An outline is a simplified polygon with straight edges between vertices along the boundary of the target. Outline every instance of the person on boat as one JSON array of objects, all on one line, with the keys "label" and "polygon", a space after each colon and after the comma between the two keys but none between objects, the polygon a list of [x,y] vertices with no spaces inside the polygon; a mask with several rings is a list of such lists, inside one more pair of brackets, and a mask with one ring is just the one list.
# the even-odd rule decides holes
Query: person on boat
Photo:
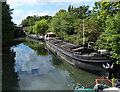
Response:
[{"label": "person on boat", "polygon": [[117,82],[117,80],[112,73],[112,77],[114,78],[111,79],[112,83],[112,86],[116,86]]},{"label": "person on boat", "polygon": [[78,82],[75,88],[75,90],[84,89],[86,87],[83,86],[79,83]]}]

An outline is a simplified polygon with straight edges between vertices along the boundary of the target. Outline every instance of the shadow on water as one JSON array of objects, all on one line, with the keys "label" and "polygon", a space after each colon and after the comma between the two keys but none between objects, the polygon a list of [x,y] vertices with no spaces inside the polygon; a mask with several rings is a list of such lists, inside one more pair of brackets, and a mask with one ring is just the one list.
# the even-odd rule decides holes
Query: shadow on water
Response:
[{"label": "shadow on water", "polygon": [[18,74],[19,73],[15,72],[14,65],[15,67],[15,58],[16,54],[12,49],[11,51],[9,47],[7,50],[8,51],[4,51],[3,49],[2,54],[2,91],[9,90],[18,90],[19,89],[19,85],[18,83],[19,81]]}]

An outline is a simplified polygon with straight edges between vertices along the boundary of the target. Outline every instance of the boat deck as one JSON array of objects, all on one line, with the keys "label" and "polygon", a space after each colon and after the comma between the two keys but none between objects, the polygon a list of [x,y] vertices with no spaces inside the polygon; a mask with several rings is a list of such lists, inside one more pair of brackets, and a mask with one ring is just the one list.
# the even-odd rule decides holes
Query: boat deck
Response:
[{"label": "boat deck", "polygon": [[94,52],[95,53],[94,49],[89,48],[89,51],[87,47],[84,48],[79,46],[79,45],[72,44],[64,41],[62,40],[56,39],[52,39],[50,40],[49,41],[49,42],[60,48],[73,53],[74,52],[80,52],[82,48],[83,51],[82,52],[84,51],[86,54],[83,53],[84,56],[90,56],[88,55],[92,56],[94,55],[89,53]]},{"label": "boat deck", "polygon": [[70,56],[73,55],[71,56],[77,59],[86,60],[87,60],[91,61],[92,59],[92,61],[97,60],[97,62],[101,62],[99,61],[103,62],[108,59],[106,56],[102,55],[97,52],[92,48],[84,47],[84,48],[78,45],[72,44],[59,39],[53,38],[55,39],[50,39],[49,42],[59,48],[60,48],[66,52],[64,53],[71,54]]}]

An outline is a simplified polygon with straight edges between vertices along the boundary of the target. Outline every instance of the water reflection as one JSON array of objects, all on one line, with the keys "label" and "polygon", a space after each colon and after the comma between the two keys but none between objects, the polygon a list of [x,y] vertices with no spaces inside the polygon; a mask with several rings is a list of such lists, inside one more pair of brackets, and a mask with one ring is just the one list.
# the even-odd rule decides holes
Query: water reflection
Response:
[{"label": "water reflection", "polygon": [[[47,62],[48,62],[50,57],[48,56],[46,57],[42,56],[38,56],[34,50],[23,44],[20,44],[22,45],[18,45],[20,46],[16,48],[17,47],[14,48],[13,46],[14,51],[18,52],[16,53],[16,57],[15,68],[16,72],[18,72],[20,74],[27,74],[25,73],[30,74],[37,73],[39,68],[39,71],[41,68],[41,71],[43,67],[47,66],[48,63]],[[45,67],[48,68],[50,67]],[[45,60],[46,62],[44,62]]]},{"label": "water reflection", "polygon": [[51,64],[50,60],[52,59],[51,56],[52,55],[42,56],[38,56],[34,50],[23,44],[18,45],[20,46],[15,47],[11,48],[15,50],[16,52],[16,57],[15,68],[16,72],[18,72],[20,80],[19,85],[22,90],[51,90],[55,90],[68,89],[66,85],[66,88],[64,83],[65,81],[66,80],[64,76],[68,76],[69,75],[65,72],[57,71],[55,67]]},{"label": "water reflection", "polygon": [[99,78],[102,76],[98,76],[85,71],[78,68],[74,66],[67,63],[66,61],[62,60],[58,57],[58,59],[54,56],[52,56],[52,60],[51,61],[54,67],[58,70],[62,71],[66,71],[70,74],[68,75],[73,79],[70,79],[75,81],[70,82],[73,84],[72,87],[72,89],[74,84],[75,86],[76,83],[80,83],[87,87],[88,87],[92,88],[95,84],[95,79]]},{"label": "water reflection", "polygon": [[[28,39],[27,40],[26,42],[21,44],[17,46],[12,47],[12,48],[16,53],[16,55],[15,60],[16,58],[15,66],[15,70],[18,74],[20,79],[19,84],[21,90],[68,90],[73,89],[75,83],[79,82],[84,85],[87,86],[86,84],[91,83],[97,78],[99,78],[100,77],[86,72],[75,67],[63,61],[62,64],[53,54],[49,54],[47,50],[46,51],[44,42],[36,41]],[[92,87],[91,85],[90,87]]]},{"label": "water reflection", "polygon": [[35,52],[36,50],[37,55],[46,56],[47,54],[47,50],[45,49],[45,45],[44,41],[41,40],[41,41],[36,40],[28,38],[26,38],[26,42],[24,44],[29,46],[30,48],[34,49]]},{"label": "water reflection", "polygon": [[57,58],[53,55],[51,55],[52,59],[50,61],[55,68],[59,71],[65,71],[66,70],[62,64],[59,60],[58,58]]},{"label": "water reflection", "polygon": [[3,49],[2,56],[2,90],[15,90],[19,89],[19,87],[18,80],[19,82],[18,74],[19,73],[15,72],[14,65],[15,67],[15,59],[14,59],[16,55],[16,54],[12,49],[11,51],[9,47],[7,51],[4,51]]}]

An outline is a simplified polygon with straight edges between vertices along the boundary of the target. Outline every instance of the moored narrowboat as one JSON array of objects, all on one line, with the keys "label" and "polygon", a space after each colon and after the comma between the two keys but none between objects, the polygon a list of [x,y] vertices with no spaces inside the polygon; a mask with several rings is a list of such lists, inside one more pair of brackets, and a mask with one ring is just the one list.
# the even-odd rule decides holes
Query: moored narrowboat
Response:
[{"label": "moored narrowboat", "polygon": [[39,35],[31,34],[27,36],[30,37],[30,38],[40,40],[44,40],[44,36],[43,35]]},{"label": "moored narrowboat", "polygon": [[106,71],[105,67],[110,68],[111,68],[111,59],[106,55],[100,53],[92,47],[91,46],[85,47],[84,45],[84,47],[70,43],[69,43],[57,38],[56,37],[55,33],[49,33],[45,35],[45,41],[47,46],[55,55],[61,59],[62,59],[75,66],[81,68],[81,69],[90,71],[95,72],[100,74],[106,72]]}]

